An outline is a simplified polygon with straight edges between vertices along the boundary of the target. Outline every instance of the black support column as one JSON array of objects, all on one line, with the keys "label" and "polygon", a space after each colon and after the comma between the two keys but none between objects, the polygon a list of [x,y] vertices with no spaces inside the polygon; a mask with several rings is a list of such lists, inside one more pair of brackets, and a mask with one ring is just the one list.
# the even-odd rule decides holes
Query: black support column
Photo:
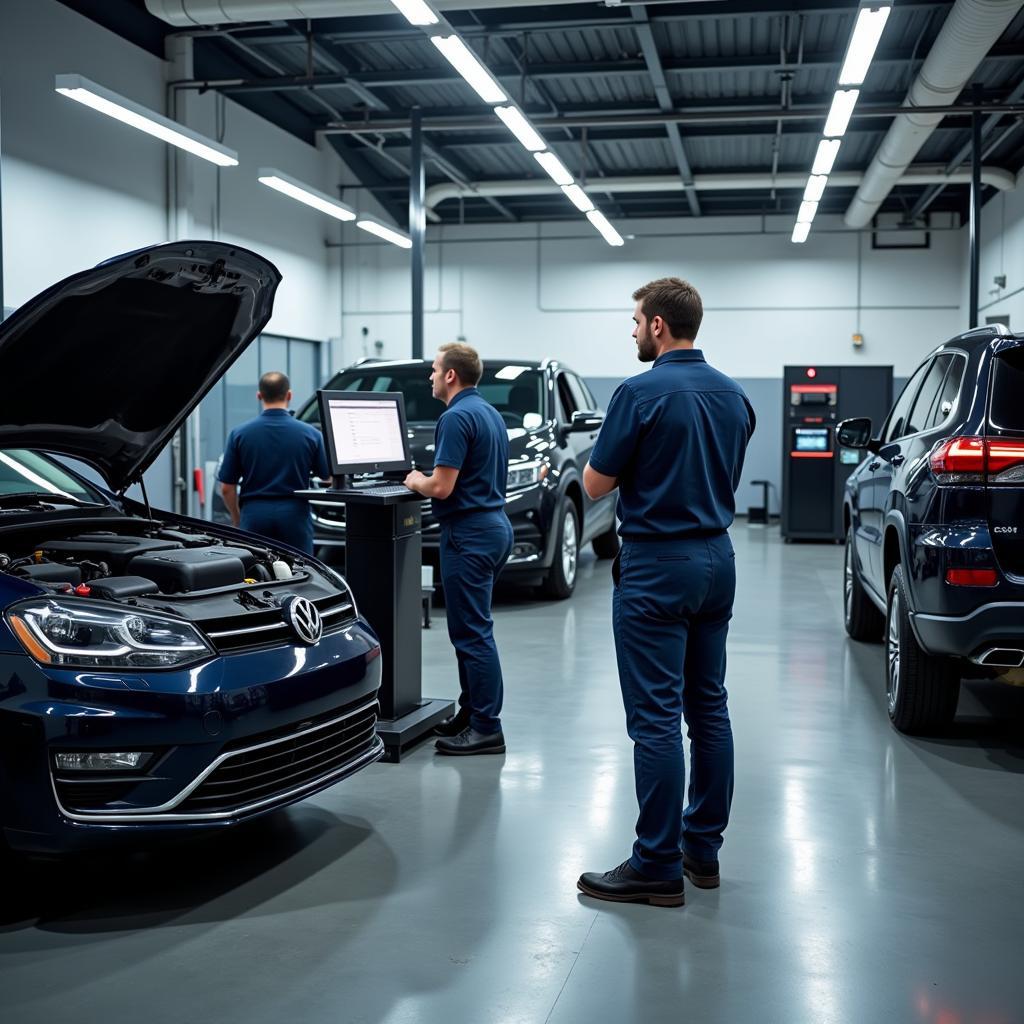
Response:
[{"label": "black support column", "polygon": [[[976,108],[971,115],[972,142],[971,147],[971,175],[969,237],[970,250],[969,287],[969,328],[978,327],[979,307],[980,262],[981,178],[982,152],[981,121],[980,114]],[[974,102],[978,101],[978,88],[974,88]]]},{"label": "black support column", "polygon": [[423,145],[420,107],[413,107],[411,114],[411,148],[409,202],[409,231],[412,243],[411,258],[411,297],[412,309],[411,340],[411,354],[413,359],[422,359],[424,354],[424,277],[425,255],[425,178],[423,156]]}]

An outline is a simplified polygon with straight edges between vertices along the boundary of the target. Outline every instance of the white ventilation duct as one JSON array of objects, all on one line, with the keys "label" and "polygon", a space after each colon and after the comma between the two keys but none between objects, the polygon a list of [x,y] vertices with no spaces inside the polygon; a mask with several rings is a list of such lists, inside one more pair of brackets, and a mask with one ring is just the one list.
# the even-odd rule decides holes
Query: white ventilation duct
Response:
[{"label": "white ventilation duct", "polygon": [[[465,188],[453,183],[436,184],[425,191],[425,206],[429,211],[445,200],[461,197],[500,197],[561,194],[561,188],[546,179],[481,182]],[[773,177],[767,173],[699,174],[694,176],[693,188],[697,191],[727,191],[769,189],[804,189],[809,175],[802,173],[781,173]],[[681,192],[685,188],[679,175],[664,175],[597,179],[587,182],[586,189],[592,196],[607,193]],[[970,183],[970,171],[958,171],[948,175],[940,168],[920,167],[902,174],[894,184],[917,185]],[[1002,191],[1014,188],[1016,179],[1012,172],[994,167],[983,167],[982,182]],[[863,172],[835,172],[829,176],[829,187],[855,187],[863,182]]]},{"label": "white ventilation duct", "polygon": [[958,0],[949,14],[903,104],[910,112],[896,116],[871,163],[864,174],[864,179],[845,214],[845,223],[852,228],[862,228],[868,224],[942,118],[941,114],[914,113],[912,107],[948,105],[956,99],[981,61],[1024,5],[1020,0]]},{"label": "white ventilation duct", "polygon": [[[367,16],[398,13],[396,9],[388,0],[145,0],[148,12],[177,28],[183,28],[276,20],[307,19]],[[430,0],[438,12],[472,9],[479,10],[503,7],[526,7],[550,5],[551,0]],[[592,3],[596,0],[557,0],[561,4]]]}]

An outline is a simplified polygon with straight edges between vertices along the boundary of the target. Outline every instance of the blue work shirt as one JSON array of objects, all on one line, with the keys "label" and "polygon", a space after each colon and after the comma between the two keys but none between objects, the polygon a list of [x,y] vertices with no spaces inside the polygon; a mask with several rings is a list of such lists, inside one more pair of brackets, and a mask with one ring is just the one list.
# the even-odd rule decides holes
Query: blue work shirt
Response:
[{"label": "blue work shirt", "polygon": [[745,394],[735,381],[708,365],[701,350],[672,350],[658,357],[650,370],[626,380],[615,391],[589,462],[595,471],[618,479],[620,535],[625,538],[706,536],[727,530],[735,516],[735,490],[739,484],[746,448],[755,426],[755,415]]},{"label": "blue work shirt", "polygon": [[294,498],[294,491],[309,488],[311,474],[323,479],[331,476],[322,434],[317,428],[294,419],[285,408],[263,409],[260,415],[236,427],[229,435],[218,477],[223,484],[241,484],[240,502],[255,498]]},{"label": "blue work shirt", "polygon": [[506,424],[495,408],[482,398],[476,387],[464,389],[453,398],[438,420],[435,430],[435,467],[444,466],[460,470],[455,487],[448,499],[432,499],[432,512],[439,521],[471,511],[504,509],[508,474],[509,446]]}]

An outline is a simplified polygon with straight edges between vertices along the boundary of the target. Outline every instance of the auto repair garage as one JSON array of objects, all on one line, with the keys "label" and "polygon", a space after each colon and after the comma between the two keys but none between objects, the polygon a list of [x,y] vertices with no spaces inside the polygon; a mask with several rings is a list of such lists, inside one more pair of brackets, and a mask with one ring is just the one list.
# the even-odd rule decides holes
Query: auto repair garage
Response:
[{"label": "auto repair garage", "polygon": [[1024,796],[1024,5],[1018,0],[568,0],[5,0],[0,6],[0,382],[0,1015],[7,1024],[49,1021],[387,1024],[725,1021],[1001,1024],[1024,1021],[1020,944]]}]

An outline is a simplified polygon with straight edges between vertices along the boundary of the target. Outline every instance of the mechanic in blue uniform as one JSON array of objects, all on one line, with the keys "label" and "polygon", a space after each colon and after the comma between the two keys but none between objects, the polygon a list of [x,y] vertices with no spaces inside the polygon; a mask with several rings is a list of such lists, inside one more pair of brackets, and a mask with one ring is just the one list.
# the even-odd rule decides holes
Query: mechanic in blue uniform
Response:
[{"label": "mechanic in blue uniform", "polygon": [[494,581],[512,551],[513,531],[505,511],[509,453],[507,429],[501,416],[476,389],[483,372],[478,352],[464,343],[441,346],[433,363],[431,377],[433,396],[447,404],[436,425],[434,467],[430,476],[414,470],[406,478],[405,485],[432,500],[432,510],[440,525],[440,559],[450,639],[456,650],[460,684],[459,711],[438,728],[437,752],[447,755],[499,754],[506,751],[500,716],[503,699],[502,671],[494,639],[491,606]]},{"label": "mechanic in blue uniform", "polygon": [[[634,771],[639,814],[631,859],[606,873],[583,873],[577,885],[586,894],[601,899],[678,906],[684,904],[684,876],[703,889],[719,885],[718,853],[729,817],[733,786],[733,742],[725,688],[726,638],[735,592],[734,552],[727,531],[734,518],[734,495],[755,423],[754,412],[738,383],[706,364],[703,353],[692,345],[704,315],[700,296],[692,285],[677,278],[656,280],[635,292],[634,333],[640,362],[654,362],[650,370],[626,380],[614,394],[584,475],[584,488],[595,499],[618,487],[621,550],[613,566],[613,618],[617,660],[628,733],[634,744]],[[691,745],[690,783],[684,799],[685,767],[680,718],[686,722]]]},{"label": "mechanic in blue uniform", "polygon": [[313,554],[313,524],[307,500],[295,497],[294,491],[309,488],[311,474],[328,481],[331,476],[322,434],[317,428],[296,420],[287,410],[292,397],[289,379],[283,372],[271,371],[260,377],[258,397],[263,407],[261,414],[231,431],[218,474],[223,498],[234,524],[245,530],[289,545],[309,554]]}]

